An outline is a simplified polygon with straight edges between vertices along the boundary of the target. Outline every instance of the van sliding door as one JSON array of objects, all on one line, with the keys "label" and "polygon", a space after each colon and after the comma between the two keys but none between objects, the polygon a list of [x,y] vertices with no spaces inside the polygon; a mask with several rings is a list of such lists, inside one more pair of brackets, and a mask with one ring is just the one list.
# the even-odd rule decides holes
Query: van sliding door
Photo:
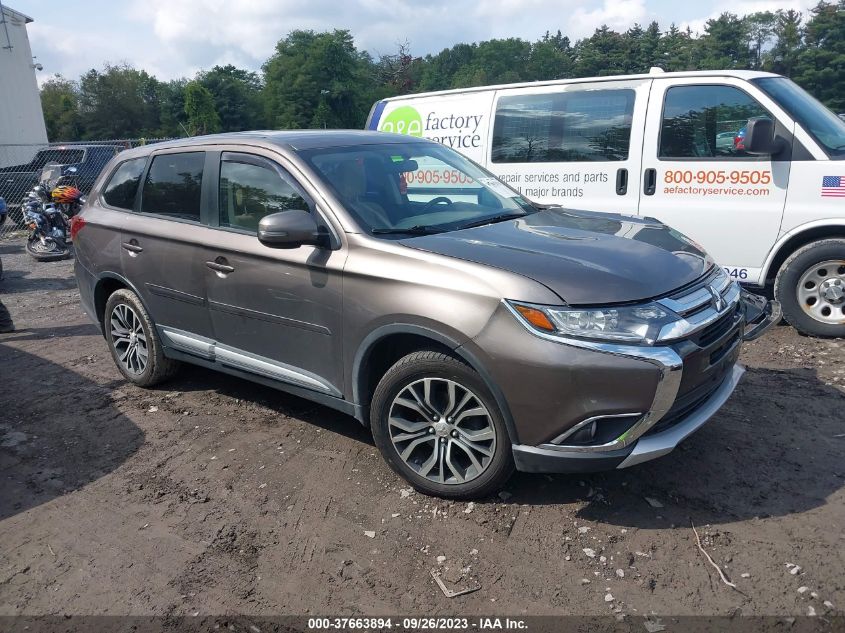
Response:
[{"label": "van sliding door", "polygon": [[644,124],[651,79],[620,81],[607,81],[500,90],[495,96],[493,129],[489,139],[486,165],[491,171],[531,200],[543,204],[559,204],[569,208],[637,214],[640,194],[639,179],[642,155]]}]

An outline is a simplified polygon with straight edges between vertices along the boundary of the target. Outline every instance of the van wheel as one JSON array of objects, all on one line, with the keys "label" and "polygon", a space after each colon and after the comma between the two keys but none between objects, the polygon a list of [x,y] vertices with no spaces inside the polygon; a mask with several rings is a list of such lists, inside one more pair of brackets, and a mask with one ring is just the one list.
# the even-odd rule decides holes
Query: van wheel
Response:
[{"label": "van wheel", "polygon": [[809,244],[799,249],[784,262],[777,275],[774,288],[775,298],[781,302],[784,318],[801,333],[813,336],[840,337],[845,336],[845,239],[826,239]]},{"label": "van wheel", "polygon": [[172,377],[178,369],[180,363],[164,356],[162,343],[150,318],[137,296],[131,290],[119,289],[109,296],[104,313],[104,333],[110,350],[116,365],[123,375],[132,383],[141,387],[151,387]]},{"label": "van wheel", "polygon": [[414,352],[402,358],[387,371],[375,390],[371,408],[371,427],[376,444],[389,465],[416,489],[426,494],[449,498],[474,498],[486,496],[499,490],[514,471],[511,444],[503,418],[489,390],[476,372],[453,356],[431,350]]}]

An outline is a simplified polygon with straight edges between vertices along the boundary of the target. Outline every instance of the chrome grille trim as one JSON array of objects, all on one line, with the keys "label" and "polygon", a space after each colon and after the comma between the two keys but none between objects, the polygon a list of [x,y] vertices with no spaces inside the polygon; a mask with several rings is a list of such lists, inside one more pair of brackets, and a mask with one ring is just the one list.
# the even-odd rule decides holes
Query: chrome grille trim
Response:
[{"label": "chrome grille trim", "polygon": [[[702,285],[684,294],[660,299],[656,302],[681,316],[681,320],[664,326],[660,331],[656,340],[660,342],[668,342],[688,337],[705,328],[736,309],[740,299],[740,286],[729,278],[720,268],[717,273],[708,277]],[[717,298],[721,298],[723,305],[721,309],[717,309]]]}]

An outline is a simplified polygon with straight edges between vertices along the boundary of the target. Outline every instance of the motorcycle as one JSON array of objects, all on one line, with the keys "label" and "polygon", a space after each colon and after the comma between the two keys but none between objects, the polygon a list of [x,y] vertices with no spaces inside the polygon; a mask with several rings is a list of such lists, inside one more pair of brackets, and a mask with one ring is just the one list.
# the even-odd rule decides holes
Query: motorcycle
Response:
[{"label": "motorcycle", "polygon": [[76,168],[70,168],[71,174],[62,176],[60,166],[47,164],[42,171],[40,182],[28,193],[23,202],[24,219],[31,232],[28,237],[26,250],[37,261],[51,261],[65,258],[70,255],[70,218],[78,212],[81,207],[82,200],[81,191],[71,184]]}]

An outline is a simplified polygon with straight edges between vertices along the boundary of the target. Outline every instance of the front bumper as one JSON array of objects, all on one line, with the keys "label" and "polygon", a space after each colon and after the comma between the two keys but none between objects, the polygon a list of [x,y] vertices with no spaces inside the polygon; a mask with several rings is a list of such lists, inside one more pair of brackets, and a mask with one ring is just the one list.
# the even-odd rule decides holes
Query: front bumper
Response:
[{"label": "front bumper", "polygon": [[[659,378],[653,401],[647,411],[642,410],[585,418],[557,437],[537,445],[517,443],[512,447],[517,470],[529,472],[588,472],[624,468],[665,455],[712,417],[727,400],[745,371],[736,363],[742,341],[757,338],[780,320],[780,305],[744,292],[740,295],[737,286],[726,291],[728,305],[711,320],[712,325],[691,337],[671,346],[641,347],[612,345],[582,341],[568,341],[563,343],[626,359],[638,358],[658,368]],[[606,422],[614,416],[636,420],[625,432],[602,444],[567,444],[567,439],[585,424]]]}]

